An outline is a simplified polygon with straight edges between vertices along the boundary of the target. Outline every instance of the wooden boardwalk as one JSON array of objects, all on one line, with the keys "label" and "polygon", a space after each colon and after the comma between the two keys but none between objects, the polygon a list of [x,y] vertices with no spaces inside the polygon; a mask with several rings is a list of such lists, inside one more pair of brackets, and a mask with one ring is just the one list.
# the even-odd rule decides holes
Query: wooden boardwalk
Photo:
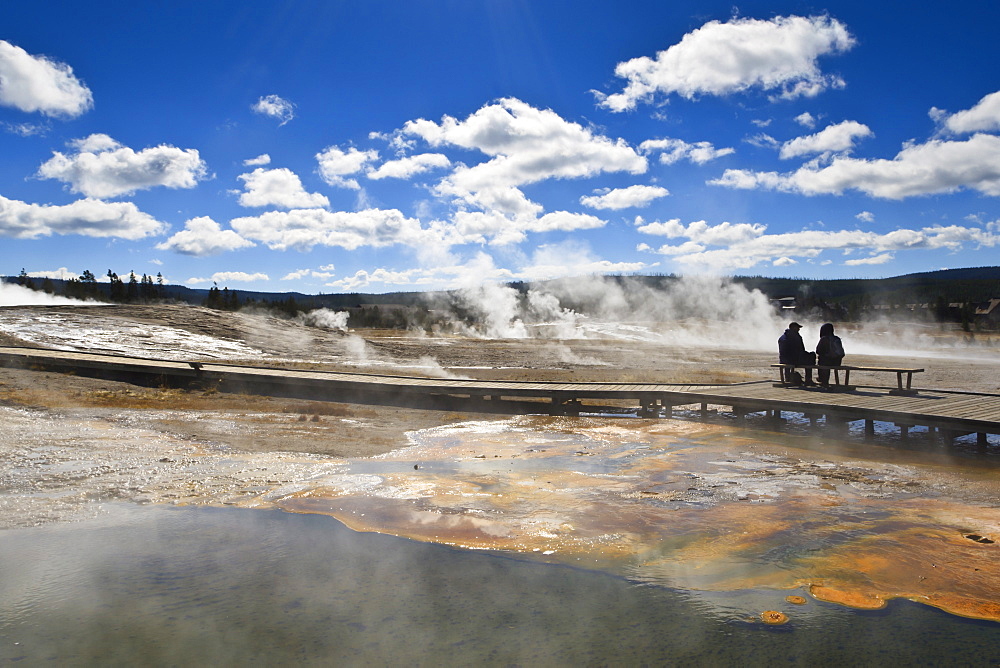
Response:
[{"label": "wooden boardwalk", "polygon": [[975,432],[984,444],[988,434],[1000,434],[1000,395],[925,389],[912,396],[889,395],[890,387],[859,386],[851,392],[834,392],[815,389],[776,387],[770,380],[720,386],[634,383],[581,383],[466,380],[342,372],[298,370],[211,363],[181,362],[43,349],[0,347],[0,366],[54,370],[156,385],[181,385],[197,383],[223,391],[304,398],[351,403],[366,403],[505,412],[532,412],[560,414],[578,414],[608,401],[620,406],[637,404],[640,415],[669,415],[674,407],[696,405],[705,413],[709,405],[730,407],[737,416],[763,412],[777,418],[785,411],[840,422],[864,420],[869,432],[875,421],[890,422],[900,427],[904,436],[912,426],[925,426],[951,438]]}]

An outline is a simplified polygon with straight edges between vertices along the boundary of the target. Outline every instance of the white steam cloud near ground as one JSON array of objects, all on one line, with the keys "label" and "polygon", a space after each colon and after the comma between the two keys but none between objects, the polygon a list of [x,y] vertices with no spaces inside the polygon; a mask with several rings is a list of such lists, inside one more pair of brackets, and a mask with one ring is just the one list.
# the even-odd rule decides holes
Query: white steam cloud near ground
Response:
[{"label": "white steam cloud near ground", "polygon": [[7,306],[36,306],[80,304],[96,304],[100,302],[86,302],[79,300],[50,294],[30,289],[19,285],[0,282],[0,307]]},{"label": "white steam cloud near ground", "polygon": [[[455,292],[428,294],[439,323],[431,335],[473,337],[487,339],[538,339],[551,341],[552,359],[580,365],[605,365],[599,358],[577,356],[563,341],[580,340],[632,341],[681,348],[776,351],[776,340],[791,319],[804,324],[803,334],[808,350],[814,346],[821,322],[802,313],[779,313],[764,294],[723,277],[689,276],[654,287],[639,278],[614,279],[595,276],[551,281],[523,292],[504,284],[484,284]],[[956,337],[940,338],[941,327],[933,323],[894,324],[886,320],[872,320],[860,323],[836,324],[849,354],[920,356],[971,352],[978,346]],[[342,346],[345,356],[361,364],[393,364],[349,328],[349,312],[320,308],[296,317],[297,324],[343,333]],[[39,292],[13,284],[0,284],[0,306],[38,306],[95,304]],[[455,377],[430,357],[414,365],[424,373],[441,377]],[[414,325],[410,334],[426,335]]]}]

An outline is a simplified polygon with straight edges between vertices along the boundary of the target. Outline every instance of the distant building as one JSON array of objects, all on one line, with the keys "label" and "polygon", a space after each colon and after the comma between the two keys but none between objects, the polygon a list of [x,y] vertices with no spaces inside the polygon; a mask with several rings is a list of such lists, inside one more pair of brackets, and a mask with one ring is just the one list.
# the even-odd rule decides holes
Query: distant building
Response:
[{"label": "distant building", "polygon": [[974,313],[975,319],[981,323],[985,322],[990,326],[997,326],[1000,322],[1000,299],[994,298],[976,305]]},{"label": "distant building", "polygon": [[797,306],[796,297],[792,296],[788,297],[782,297],[771,300],[770,304],[780,311],[794,311]]}]

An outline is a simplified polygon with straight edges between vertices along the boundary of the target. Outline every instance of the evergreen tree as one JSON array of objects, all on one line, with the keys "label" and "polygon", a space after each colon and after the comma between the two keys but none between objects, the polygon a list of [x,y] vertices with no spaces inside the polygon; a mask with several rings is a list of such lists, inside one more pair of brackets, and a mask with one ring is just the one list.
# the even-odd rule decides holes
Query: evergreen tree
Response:
[{"label": "evergreen tree", "polygon": [[118,275],[109,269],[107,273],[110,285],[109,290],[109,300],[116,303],[123,303],[126,298],[126,294],[125,285]]},{"label": "evergreen tree", "polygon": [[34,284],[32,280],[28,275],[25,269],[22,268],[17,280],[17,284],[32,290],[36,289]]},{"label": "evergreen tree", "polygon": [[125,301],[129,303],[136,303],[139,299],[139,287],[138,280],[135,275],[134,271],[130,271],[130,277],[126,288]]}]

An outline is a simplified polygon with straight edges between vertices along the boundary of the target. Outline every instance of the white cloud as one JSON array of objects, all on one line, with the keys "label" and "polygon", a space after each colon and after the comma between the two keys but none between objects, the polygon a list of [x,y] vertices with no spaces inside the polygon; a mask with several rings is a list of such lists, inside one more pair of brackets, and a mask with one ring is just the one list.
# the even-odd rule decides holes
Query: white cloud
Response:
[{"label": "white cloud", "polygon": [[639,149],[645,153],[650,153],[656,151],[661,151],[659,161],[663,164],[673,164],[681,160],[686,159],[696,164],[704,164],[710,161],[735,152],[733,148],[716,149],[712,143],[705,141],[689,143],[679,139],[647,140],[641,143]]},{"label": "white cloud", "polygon": [[208,256],[254,246],[253,242],[241,237],[235,232],[231,230],[222,230],[220,225],[209,217],[198,217],[186,221],[184,230],[177,232],[164,242],[157,244],[156,248],[160,250],[168,250],[187,255],[199,256]]},{"label": "white cloud", "polygon": [[37,124],[31,123],[10,123],[4,122],[0,124],[8,132],[22,137],[39,136],[45,135],[51,129],[48,123]]},{"label": "white cloud", "polygon": [[162,233],[166,225],[140,210],[132,202],[116,202],[110,203],[94,199],[79,200],[66,205],[38,205],[10,199],[0,196],[0,235],[16,238],[31,239],[42,236],[74,234],[93,237],[110,237],[135,240]]},{"label": "white cloud", "polygon": [[787,257],[780,257],[773,261],[773,266],[778,267],[792,266],[798,264],[797,260]]},{"label": "white cloud", "polygon": [[977,134],[964,141],[948,141],[936,140],[904,147],[894,159],[863,160],[847,157],[836,157],[825,167],[807,165],[792,173],[756,172],[749,170],[726,170],[722,177],[707,183],[738,189],[767,189],[811,195],[826,194],[841,194],[848,190],[856,190],[875,197],[890,199],[901,199],[912,196],[952,192],[962,189],[972,189],[991,196],[1000,196],[1000,136]]},{"label": "white cloud", "polygon": [[394,178],[405,179],[432,169],[449,167],[452,163],[445,154],[435,153],[426,153],[385,162],[377,168],[367,173],[368,178],[375,180],[386,178]]},{"label": "white cloud", "polygon": [[56,270],[47,270],[27,272],[27,275],[32,278],[45,278],[62,280],[77,279],[77,274],[71,272],[65,267],[61,267]]},{"label": "white cloud", "polygon": [[984,131],[995,131],[1000,130],[1000,91],[985,95],[972,109],[960,111],[945,118],[944,124],[947,129],[955,133],[966,133]]},{"label": "white cloud", "polygon": [[894,259],[894,255],[891,253],[883,253],[881,254],[872,256],[865,258],[847,260],[843,263],[847,266],[876,265],[884,264]]},{"label": "white cloud", "polygon": [[77,79],[69,65],[51,60],[43,56],[33,56],[23,49],[0,39],[0,105],[16,108],[27,113],[39,112],[47,116],[64,117],[77,117],[90,109],[93,105],[92,92]]},{"label": "white cloud", "polygon": [[584,276],[597,274],[628,273],[640,271],[649,267],[649,264],[642,262],[613,262],[595,257],[589,247],[572,241],[562,243],[542,245],[535,250],[529,263],[514,273],[515,277],[524,280],[543,280],[571,276]]},{"label": "white cloud", "polygon": [[254,112],[280,120],[279,127],[291,121],[294,117],[294,109],[295,105],[291,102],[277,95],[271,94],[260,98],[251,108]]},{"label": "white cloud", "polygon": [[244,166],[265,166],[271,163],[271,157],[266,153],[258,156],[254,158],[244,160],[243,163]]},{"label": "white cloud", "polygon": [[803,112],[794,118],[796,122],[805,127],[811,129],[816,126],[817,120],[811,113],[807,112]]},{"label": "white cloud", "polygon": [[855,218],[864,222],[874,222],[875,218],[874,214],[868,211],[863,211],[856,214]]},{"label": "white cloud", "polygon": [[883,263],[890,261],[894,252],[909,250],[946,250],[959,253],[965,246],[992,247],[1000,244],[1000,234],[988,227],[935,226],[918,229],[899,229],[884,233],[859,230],[844,230],[836,231],[808,230],[767,235],[765,225],[731,224],[727,223],[711,226],[700,220],[685,226],[675,219],[669,221],[644,224],[637,227],[640,232],[685,240],[679,244],[662,246],[654,252],[672,257],[682,265],[718,271],[746,269],[762,263],[787,263],[797,258],[813,260],[825,252],[852,253],[864,252],[872,255],[865,258],[848,260],[844,264],[855,265]]},{"label": "white cloud", "polygon": [[269,211],[258,216],[236,218],[229,222],[232,228],[244,238],[262,242],[270,248],[276,250],[296,249],[301,251],[308,250],[318,245],[354,250],[363,246],[382,247],[395,244],[401,244],[418,247],[424,244],[439,244],[441,240],[430,231],[421,228],[419,220],[405,217],[399,210],[368,209],[356,212],[337,211],[333,212],[322,209],[295,209],[290,211]]},{"label": "white cloud", "polygon": [[439,123],[423,119],[407,122],[401,132],[405,135],[419,137],[433,146],[449,145],[479,150],[491,159],[473,166],[460,165],[436,186],[437,195],[456,198],[465,204],[516,216],[533,217],[541,212],[541,207],[527,198],[518,187],[550,179],[581,178],[616,172],[645,173],[647,161],[622,139],[613,140],[562,118],[553,111],[537,109],[517,99],[506,98],[478,110],[463,121],[447,116]]},{"label": "white cloud", "polygon": [[780,158],[785,159],[815,154],[838,153],[847,152],[853,149],[856,139],[873,136],[872,132],[866,125],[853,121],[845,121],[838,124],[829,126],[814,134],[795,138],[783,144],[779,153]]},{"label": "white cloud", "polygon": [[817,61],[821,56],[850,50],[855,41],[841,22],[827,17],[791,17],[776,17],[769,21],[753,19],[734,19],[727,23],[712,21],[684,36],[680,42],[657,54],[656,58],[640,57],[618,64],[614,73],[628,82],[621,93],[599,96],[600,105],[617,112],[633,109],[639,102],[650,102],[655,94],[676,94],[689,99],[705,94],[725,95],[757,88],[766,91],[777,91],[780,97],[814,96],[827,88],[844,86],[841,78],[821,73]]},{"label": "white cloud", "polygon": [[758,133],[758,134],[745,138],[744,141],[749,144],[761,148],[776,148],[781,144],[778,140],[771,136],[765,133]]},{"label": "white cloud", "polygon": [[345,151],[335,146],[330,146],[315,156],[319,164],[319,174],[327,184],[334,186],[357,190],[361,188],[357,181],[346,177],[363,171],[368,163],[378,159],[378,152],[374,150],[362,151],[352,147]]},{"label": "white cloud", "polygon": [[239,175],[238,178],[244,182],[245,192],[240,194],[239,203],[245,207],[255,207],[276,206],[289,209],[322,207],[330,205],[328,198],[320,193],[307,193],[304,189],[299,176],[287,168],[268,169],[258,168],[252,172]]},{"label": "white cloud", "polygon": [[625,188],[611,190],[599,195],[580,197],[580,203],[590,208],[619,210],[627,208],[648,206],[653,200],[669,195],[669,191],[665,188],[655,186],[636,185]]},{"label": "white cloud", "polygon": [[320,267],[318,271],[313,269],[302,269],[293,271],[283,276],[281,280],[300,280],[304,278],[315,278],[323,280],[329,280],[335,276],[333,265],[328,265]]},{"label": "white cloud", "polygon": [[454,214],[451,227],[438,227],[440,242],[451,245],[465,243],[488,243],[499,246],[523,242],[529,232],[540,233],[558,231],[571,231],[600,228],[606,226],[606,221],[592,215],[560,211],[552,212],[539,216],[528,215],[522,216],[507,216],[498,212],[460,211]]},{"label": "white cloud", "polygon": [[206,178],[207,167],[195,149],[180,149],[166,144],[136,152],[119,144],[106,134],[94,134],[69,144],[77,152],[66,154],[55,152],[52,158],[39,167],[38,177],[56,179],[69,183],[71,191],[81,193],[89,197],[110,198],[160,186],[171,188],[194,188],[197,182]]},{"label": "white cloud", "polygon": [[250,273],[239,271],[234,271],[230,272],[217,272],[208,278],[189,278],[185,283],[193,285],[209,283],[224,284],[230,282],[241,283],[245,283],[270,280],[268,275],[260,272]]},{"label": "white cloud", "polygon": [[370,272],[366,270],[358,270],[352,276],[324,284],[328,287],[334,287],[343,291],[354,291],[368,287],[373,284],[390,285],[425,285],[437,280],[433,274],[435,270],[415,269],[400,271],[396,271],[383,268],[378,268]]}]

